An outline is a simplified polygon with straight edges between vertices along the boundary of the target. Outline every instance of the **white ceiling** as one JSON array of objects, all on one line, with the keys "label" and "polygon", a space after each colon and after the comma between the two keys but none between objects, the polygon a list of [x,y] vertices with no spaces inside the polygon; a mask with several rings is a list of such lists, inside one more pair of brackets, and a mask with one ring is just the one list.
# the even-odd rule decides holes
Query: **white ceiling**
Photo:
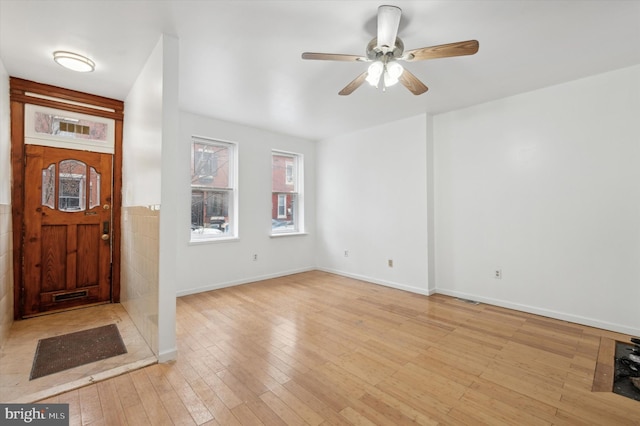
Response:
[{"label": "white ceiling", "polygon": [[[303,51],[364,55],[365,45],[375,36],[377,8],[383,1],[231,1],[114,1],[0,0],[0,57],[9,75],[123,100],[162,33],[179,38],[180,62],[180,108],[191,112],[311,139],[320,139],[418,114],[443,112],[640,63],[640,1],[476,0],[390,1],[403,10],[399,35],[408,49],[473,39],[481,42],[477,55],[409,63],[405,66],[431,89],[417,97],[398,84],[384,93],[365,84],[348,97],[338,96],[337,92],[365,69],[368,64],[301,60]],[[54,63],[51,55],[54,50],[69,50],[89,56],[98,64],[95,72],[87,74],[72,73]]]}]

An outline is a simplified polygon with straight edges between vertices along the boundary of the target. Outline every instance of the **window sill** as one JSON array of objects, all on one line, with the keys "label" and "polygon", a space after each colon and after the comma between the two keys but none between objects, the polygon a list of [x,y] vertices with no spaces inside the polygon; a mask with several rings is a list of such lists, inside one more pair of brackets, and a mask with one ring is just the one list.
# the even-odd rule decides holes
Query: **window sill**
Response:
[{"label": "window sill", "polygon": [[239,241],[239,237],[222,237],[213,239],[189,241],[188,245],[192,245],[194,246],[199,245],[214,244]]},{"label": "window sill", "polygon": [[283,232],[281,233],[272,233],[270,234],[270,238],[276,238],[292,236],[304,236],[309,234],[306,232]]}]

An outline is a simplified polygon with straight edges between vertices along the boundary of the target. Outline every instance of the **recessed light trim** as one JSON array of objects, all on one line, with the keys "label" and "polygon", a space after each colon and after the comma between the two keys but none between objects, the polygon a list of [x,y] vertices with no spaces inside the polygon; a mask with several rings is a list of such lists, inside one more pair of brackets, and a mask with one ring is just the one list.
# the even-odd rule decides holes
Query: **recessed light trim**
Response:
[{"label": "recessed light trim", "polygon": [[86,57],[72,52],[66,51],[55,51],[53,53],[54,61],[60,65],[68,69],[78,72],[93,72],[95,69],[95,63],[90,59]]}]

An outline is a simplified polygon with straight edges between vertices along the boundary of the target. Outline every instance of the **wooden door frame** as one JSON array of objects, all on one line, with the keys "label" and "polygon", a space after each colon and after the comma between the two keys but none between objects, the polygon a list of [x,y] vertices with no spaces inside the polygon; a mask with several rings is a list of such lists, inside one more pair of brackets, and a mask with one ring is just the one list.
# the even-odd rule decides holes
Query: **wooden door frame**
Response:
[{"label": "wooden door frame", "polygon": [[12,175],[11,197],[13,237],[14,318],[21,319],[23,314],[22,298],[24,293],[23,246],[24,224],[25,172],[25,104],[31,104],[113,119],[115,123],[115,144],[113,165],[112,224],[111,303],[120,302],[121,215],[122,197],[122,145],[124,106],[122,101],[16,78],[10,76],[11,161]]}]

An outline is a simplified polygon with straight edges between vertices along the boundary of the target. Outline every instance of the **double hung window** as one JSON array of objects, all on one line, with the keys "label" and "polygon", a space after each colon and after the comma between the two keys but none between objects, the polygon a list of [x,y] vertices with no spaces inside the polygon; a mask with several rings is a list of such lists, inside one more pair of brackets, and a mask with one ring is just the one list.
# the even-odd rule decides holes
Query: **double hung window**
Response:
[{"label": "double hung window", "polygon": [[237,236],[236,206],[237,202],[236,176],[236,144],[194,137],[192,141],[191,160],[191,241],[206,241],[233,237]]},{"label": "double hung window", "polygon": [[303,185],[302,180],[302,155],[278,151],[272,151],[272,234],[298,233],[303,232],[303,218],[302,211],[303,207],[302,196],[302,189]]}]

